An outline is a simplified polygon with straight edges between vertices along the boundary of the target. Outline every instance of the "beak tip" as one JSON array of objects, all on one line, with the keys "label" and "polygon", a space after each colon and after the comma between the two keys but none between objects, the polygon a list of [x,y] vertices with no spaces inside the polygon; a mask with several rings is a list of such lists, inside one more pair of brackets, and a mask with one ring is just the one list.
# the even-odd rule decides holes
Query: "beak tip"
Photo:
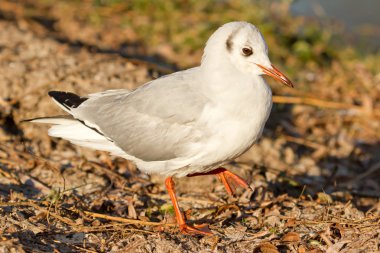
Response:
[{"label": "beak tip", "polygon": [[294,84],[280,71],[272,64],[271,63],[272,68],[267,68],[259,64],[255,64],[263,70],[264,74],[268,75],[276,79],[281,82],[286,86],[293,88],[294,88]]}]

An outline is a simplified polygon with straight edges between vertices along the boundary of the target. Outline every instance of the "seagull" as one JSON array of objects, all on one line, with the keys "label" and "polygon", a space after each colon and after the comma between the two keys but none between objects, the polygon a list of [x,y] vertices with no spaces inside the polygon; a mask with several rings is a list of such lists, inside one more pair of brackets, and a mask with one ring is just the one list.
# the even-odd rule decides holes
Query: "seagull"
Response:
[{"label": "seagull", "polygon": [[51,136],[65,139],[76,145],[109,152],[113,155],[121,157],[134,162],[141,171],[149,174],[156,173],[166,177],[165,184],[171,199],[180,231],[185,234],[202,235],[213,235],[209,230],[205,231],[204,226],[192,226],[187,224],[178,204],[173,177],[217,175],[230,195],[234,193],[234,186],[250,187],[243,179],[222,167],[227,163],[243,153],[258,141],[271,110],[272,104],[272,92],[262,75],[267,75],[292,88],[293,83],[271,63],[268,57],[268,47],[260,31],[252,24],[245,22],[230,22],[217,29],[207,41],[200,66],[166,75],[147,83],[132,91],[125,89],[108,90],[83,96],[79,96],[71,92],[51,91],[47,94],[69,115],[29,119],[31,122],[53,124],[47,133]]}]

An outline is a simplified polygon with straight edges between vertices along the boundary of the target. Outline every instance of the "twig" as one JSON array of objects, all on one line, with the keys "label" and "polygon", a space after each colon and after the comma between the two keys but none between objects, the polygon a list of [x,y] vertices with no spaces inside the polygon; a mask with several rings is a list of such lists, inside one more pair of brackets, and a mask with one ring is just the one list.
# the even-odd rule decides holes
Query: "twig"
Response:
[{"label": "twig", "polygon": [[277,96],[273,96],[273,102],[277,103],[292,104],[302,104],[309,105],[326,108],[337,109],[353,109],[361,111],[362,109],[361,107],[349,104],[344,103],[327,101],[314,98],[302,97]]},{"label": "twig", "polygon": [[[367,114],[368,114],[368,110],[367,110],[362,107],[350,104],[329,101],[306,97],[298,97],[278,96],[273,96],[273,99],[272,97],[274,103],[289,104],[301,104],[308,105],[325,108],[335,109],[348,110],[352,110]],[[378,117],[380,116],[380,112],[378,111],[373,110],[371,114]]]},{"label": "twig", "polygon": [[317,143],[306,140],[303,138],[299,138],[291,136],[285,135],[284,137],[287,141],[299,144],[305,146],[315,149],[319,150],[320,149],[325,149],[325,146],[322,145]]},{"label": "twig", "polygon": [[[177,225],[173,223],[168,223],[152,222],[137,220],[118,217],[111,216],[103,214],[95,213],[88,211],[83,211],[85,214],[96,218],[100,218],[108,220],[117,221],[122,223],[139,225],[154,226],[168,226],[173,227]],[[70,220],[55,213],[50,212],[44,208],[39,206],[35,203],[27,201],[28,202],[0,202],[0,206],[8,206],[12,207],[17,206],[27,206],[32,207],[38,210],[47,214],[48,212],[50,216],[51,216],[63,222],[64,223],[74,227],[79,227],[78,225],[74,223]]]},{"label": "twig", "polygon": [[12,167],[12,168],[17,167],[20,165],[18,162],[9,160],[7,159],[0,158],[0,163],[2,163]]},{"label": "twig", "polygon": [[330,247],[333,245],[330,239],[326,236],[324,232],[323,233],[319,233],[319,236],[324,240],[326,244]]},{"label": "twig", "polygon": [[99,251],[95,251],[87,249],[74,245],[70,245],[66,243],[64,243],[68,246],[71,246],[79,250],[86,252],[92,253],[96,253]]},{"label": "twig", "polygon": [[[13,183],[18,184],[19,182],[19,181],[15,175],[14,174],[7,171],[3,168],[4,167],[0,165],[0,176],[1,174],[4,178],[5,177]],[[0,160],[2,160],[1,158]]]},{"label": "twig", "polygon": [[[181,201],[194,203],[194,202],[206,204],[217,204],[215,203],[225,204],[225,203],[219,200],[202,199],[198,196],[195,198],[191,197],[187,197],[179,196],[178,199],[179,200]],[[163,200],[170,200],[170,197],[166,195],[163,195],[148,193],[145,194],[149,196],[149,197],[158,199]]]},{"label": "twig", "polygon": [[302,190],[298,198],[300,200],[303,195],[305,191],[307,186],[305,185],[304,185]]},{"label": "twig", "polygon": [[96,218],[100,218],[109,220],[116,221],[129,224],[141,225],[152,226],[176,226],[176,224],[172,223],[171,223],[151,222],[124,218],[106,215],[104,214],[95,213],[88,211],[83,211],[85,214]]},{"label": "twig", "polygon": [[[105,232],[118,231],[122,231],[139,232],[149,234],[156,234],[156,232],[154,232],[146,230],[132,228],[118,227],[117,228],[116,224],[110,224],[111,227],[109,228],[104,228],[92,227],[84,226],[79,228],[74,231],[77,232],[81,232],[90,233]],[[125,224],[122,225],[125,226]]]}]

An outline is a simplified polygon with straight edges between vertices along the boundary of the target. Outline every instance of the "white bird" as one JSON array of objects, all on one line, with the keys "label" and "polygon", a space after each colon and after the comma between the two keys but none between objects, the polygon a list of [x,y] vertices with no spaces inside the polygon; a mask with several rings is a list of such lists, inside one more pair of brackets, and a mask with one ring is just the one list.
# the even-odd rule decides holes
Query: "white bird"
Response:
[{"label": "white bird", "polygon": [[292,82],[276,68],[271,63],[268,57],[268,48],[261,33],[254,25],[246,22],[231,22],[222,26],[214,32],[207,42],[200,66],[161,77],[145,84],[133,91],[124,89],[110,90],[82,97],[68,92],[52,91],[48,94],[70,115],[31,119],[32,122],[53,124],[48,133],[50,136],[63,138],[77,145],[105,151],[134,162],[141,171],[148,173],[158,173],[167,177],[165,183],[173,204],[180,230],[184,233],[208,235],[212,233],[186,224],[175,195],[173,177],[195,176],[210,174],[218,175],[229,193],[233,193],[231,182],[246,187],[250,187],[244,180],[220,166],[237,157],[252,146],[260,137],[271,110],[272,102],[270,88],[261,75],[268,75],[293,88]]}]

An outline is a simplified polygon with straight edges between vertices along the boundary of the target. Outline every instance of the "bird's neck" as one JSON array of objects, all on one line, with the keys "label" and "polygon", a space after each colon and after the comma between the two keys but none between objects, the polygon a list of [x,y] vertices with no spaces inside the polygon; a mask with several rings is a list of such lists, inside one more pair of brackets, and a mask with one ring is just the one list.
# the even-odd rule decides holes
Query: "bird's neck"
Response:
[{"label": "bird's neck", "polygon": [[[248,85],[255,81],[255,76],[248,74],[242,72],[235,67],[231,62],[226,60],[223,56],[218,59],[216,55],[213,55],[212,58],[206,57],[202,62],[200,69],[201,74],[204,81],[203,85],[209,86],[209,88],[216,90],[227,90],[236,88],[241,85]],[[262,77],[256,76],[260,79]]]},{"label": "bird's neck", "polygon": [[233,104],[238,104],[240,100],[256,100],[261,99],[259,96],[270,97],[270,89],[263,78],[258,75],[251,75],[243,73],[235,68],[236,67],[220,64],[209,66],[201,64],[200,71],[202,77],[201,84],[199,88],[205,94],[212,100],[216,102],[216,101]]}]

